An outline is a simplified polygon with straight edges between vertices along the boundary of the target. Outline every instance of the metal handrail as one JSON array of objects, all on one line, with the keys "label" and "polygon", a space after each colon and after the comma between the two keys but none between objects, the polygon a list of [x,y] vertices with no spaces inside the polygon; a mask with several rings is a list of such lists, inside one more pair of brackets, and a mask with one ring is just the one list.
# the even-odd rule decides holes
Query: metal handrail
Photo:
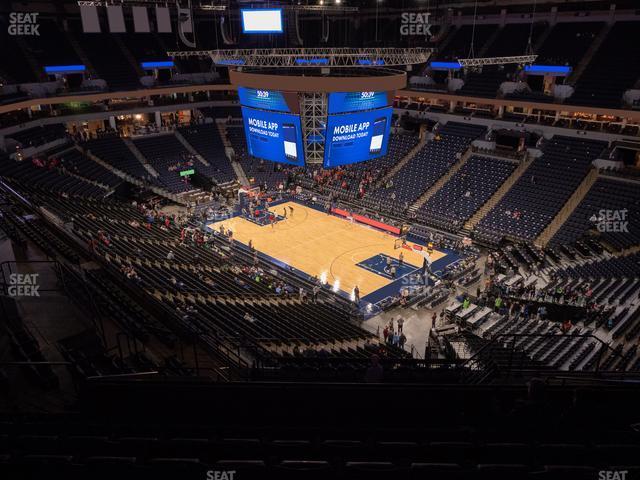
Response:
[{"label": "metal handrail", "polygon": [[[113,271],[114,267],[109,263],[104,261],[103,257],[94,252],[91,252],[85,243],[74,234],[62,229],[57,225],[50,223],[48,224],[56,228],[66,237],[70,239],[75,243],[77,248],[87,255],[88,257],[97,261],[108,271],[116,277],[118,273]],[[0,188],[5,189],[15,196],[18,197],[25,206],[33,210],[37,210],[29,201],[0,179]],[[231,361],[231,356],[236,354],[222,342],[218,342],[217,347],[223,351],[227,361]],[[153,304],[160,304],[165,314],[170,312],[170,309],[163,305],[151,296],[145,296],[144,300]],[[240,370],[248,368],[248,364],[239,357],[234,361]],[[50,260],[45,261],[30,261],[36,263],[55,263],[60,264],[60,261]],[[92,304],[94,299],[90,296]],[[23,263],[30,263],[29,260]],[[64,282],[62,282],[64,292]],[[197,354],[196,356],[196,364],[197,362]],[[96,308],[94,303],[93,308]]]},{"label": "metal handrail", "polygon": [[498,339],[503,338],[513,339],[511,346],[512,351],[515,351],[515,338],[538,338],[542,337],[547,338],[590,338],[599,342],[602,346],[597,354],[599,355],[594,372],[599,372],[600,357],[601,359],[605,349],[609,349],[611,353],[623,358],[621,354],[615,350],[607,343],[602,340],[591,333],[567,334],[537,333],[499,333],[488,339],[478,337],[487,342],[483,346],[464,362],[463,367],[468,368],[475,362],[483,361],[481,357],[487,350],[500,344]]}]

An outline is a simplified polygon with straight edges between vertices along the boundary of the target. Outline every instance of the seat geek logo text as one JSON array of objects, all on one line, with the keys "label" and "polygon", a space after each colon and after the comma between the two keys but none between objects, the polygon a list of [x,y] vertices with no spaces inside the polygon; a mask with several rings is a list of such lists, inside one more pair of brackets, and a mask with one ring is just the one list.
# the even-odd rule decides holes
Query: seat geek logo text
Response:
[{"label": "seat geek logo text", "polygon": [[206,472],[206,480],[235,480],[235,476],[236,472],[235,470],[223,471],[218,471],[210,470]]},{"label": "seat geek logo text", "polygon": [[30,13],[18,12],[11,12],[9,15],[9,19],[8,34],[12,36],[40,36],[38,18],[39,13],[35,12]]},{"label": "seat geek logo text", "polygon": [[598,480],[627,480],[627,476],[628,470],[603,470],[598,472]]},{"label": "seat geek logo text", "polygon": [[431,25],[429,21],[431,13],[415,13],[403,12],[401,16],[400,34],[404,36],[424,36],[429,39],[432,35],[431,30]]},{"label": "seat geek logo text", "polygon": [[31,274],[24,274],[12,273],[9,277],[9,284],[7,290],[8,295],[12,297],[40,297],[39,291],[38,278],[39,274],[35,273]]}]

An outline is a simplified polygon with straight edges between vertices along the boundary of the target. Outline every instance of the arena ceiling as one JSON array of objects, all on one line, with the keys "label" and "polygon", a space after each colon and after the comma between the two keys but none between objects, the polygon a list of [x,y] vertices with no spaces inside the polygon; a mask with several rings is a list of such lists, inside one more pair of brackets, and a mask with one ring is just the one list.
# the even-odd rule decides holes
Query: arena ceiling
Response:
[{"label": "arena ceiling", "polygon": [[[581,10],[590,8],[599,9],[607,8],[612,4],[616,4],[617,8],[632,8],[638,4],[635,0],[620,0],[614,1],[592,0],[452,0],[279,0],[192,0],[193,6],[225,6],[231,9],[248,7],[259,8],[263,6],[275,7],[280,6],[324,6],[329,7],[337,5],[348,6],[355,6],[366,9],[370,8],[387,9],[418,8],[430,9],[447,8],[467,8],[500,7],[536,5],[560,6],[564,9],[574,7]],[[63,7],[68,10],[69,6],[77,4],[77,0],[29,0],[2,2],[4,6],[14,10],[29,9],[43,9],[50,10],[52,6]],[[108,0],[108,4],[173,4],[176,0]],[[188,0],[178,0],[184,6]]]}]

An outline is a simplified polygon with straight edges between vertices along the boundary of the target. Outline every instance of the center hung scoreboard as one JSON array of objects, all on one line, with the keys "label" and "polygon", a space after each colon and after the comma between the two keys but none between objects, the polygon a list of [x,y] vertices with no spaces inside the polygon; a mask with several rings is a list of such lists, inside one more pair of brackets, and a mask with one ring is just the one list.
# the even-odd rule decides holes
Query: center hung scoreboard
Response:
[{"label": "center hung scoreboard", "polygon": [[304,166],[304,151],[299,106],[296,94],[286,94],[282,92],[239,87],[238,91],[241,107],[248,152],[255,157],[277,162],[300,166]]},{"label": "center hung scoreboard", "polygon": [[384,91],[380,92],[366,91],[358,92],[332,92],[327,94],[328,99],[326,113],[321,117],[321,135],[304,135],[304,123],[301,117],[301,98],[298,92],[263,90],[238,86],[238,90],[248,151],[252,156],[276,162],[299,166],[306,165],[305,147],[311,143],[322,143],[324,148],[323,167],[328,168],[370,160],[385,155],[387,151],[392,115],[393,92]]},{"label": "center hung scoreboard", "polygon": [[387,151],[392,115],[392,105],[393,97],[389,92],[335,92],[329,94],[327,123],[325,132],[324,167],[328,168],[370,160],[385,155]]}]

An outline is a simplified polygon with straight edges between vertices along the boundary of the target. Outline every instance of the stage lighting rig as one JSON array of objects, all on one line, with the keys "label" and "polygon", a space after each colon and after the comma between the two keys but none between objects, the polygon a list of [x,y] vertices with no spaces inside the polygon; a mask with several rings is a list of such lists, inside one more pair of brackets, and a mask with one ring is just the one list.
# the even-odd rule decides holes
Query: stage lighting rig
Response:
[{"label": "stage lighting rig", "polygon": [[521,64],[530,64],[534,63],[538,55],[525,55],[521,56],[495,57],[458,59],[458,63],[464,68],[473,67],[481,67],[491,65]]}]

